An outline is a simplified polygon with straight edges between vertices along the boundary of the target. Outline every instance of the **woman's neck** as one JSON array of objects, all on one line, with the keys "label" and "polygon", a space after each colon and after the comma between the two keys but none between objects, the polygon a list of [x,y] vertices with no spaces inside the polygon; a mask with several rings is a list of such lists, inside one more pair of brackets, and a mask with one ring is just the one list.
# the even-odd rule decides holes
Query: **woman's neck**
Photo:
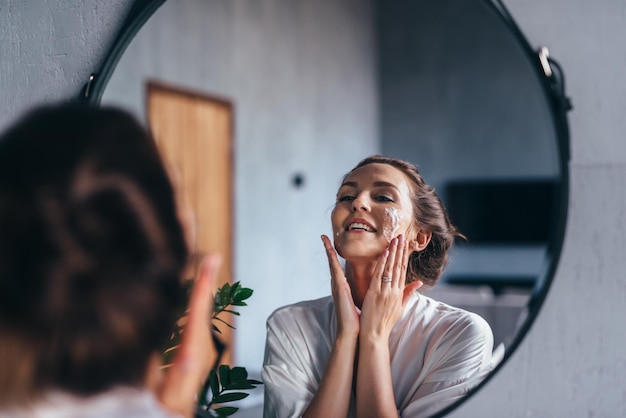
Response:
[{"label": "woman's neck", "polygon": [[376,261],[363,263],[354,263],[346,261],[345,270],[346,277],[350,285],[352,291],[352,295],[355,305],[361,310],[363,302],[371,281],[376,265]]}]

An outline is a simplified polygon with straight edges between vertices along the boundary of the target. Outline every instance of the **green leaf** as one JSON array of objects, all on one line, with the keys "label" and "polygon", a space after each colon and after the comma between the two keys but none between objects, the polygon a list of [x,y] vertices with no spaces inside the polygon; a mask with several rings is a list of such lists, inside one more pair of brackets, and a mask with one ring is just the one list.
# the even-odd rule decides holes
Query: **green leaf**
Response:
[{"label": "green leaf", "polygon": [[231,288],[230,287],[229,295],[231,299],[232,299],[235,294],[239,291],[240,287],[241,287],[240,282],[235,282]]},{"label": "green leaf", "polygon": [[249,288],[241,288],[235,295],[235,299],[239,301],[247,299],[251,297],[253,293],[253,290]]},{"label": "green leaf", "polygon": [[[219,388],[219,384],[216,372],[212,369],[210,372],[209,377],[210,387],[213,399],[214,397],[220,393]],[[213,400],[210,402],[213,403]]]},{"label": "green leaf", "polygon": [[247,371],[245,368],[241,367],[233,367],[230,372],[230,376],[231,382],[239,382],[247,379],[248,375]]},{"label": "green leaf", "polygon": [[261,381],[260,381],[252,379],[248,379],[247,382],[248,383],[256,385],[260,385],[265,384]]},{"label": "green leaf", "polygon": [[225,304],[230,294],[230,287],[229,283],[224,283],[224,285],[215,292],[220,295],[220,298]]},{"label": "green leaf", "polygon": [[239,312],[227,309],[223,309],[222,313],[223,312],[227,312],[237,316],[240,316],[240,313]]},{"label": "green leaf", "polygon": [[217,408],[213,411],[217,413],[219,417],[227,417],[234,414],[235,413],[239,410],[239,408],[233,407],[220,407],[222,408]]},{"label": "green leaf", "polygon": [[222,394],[213,398],[212,401],[213,404],[219,404],[229,402],[231,402],[243,399],[249,396],[249,394],[248,393],[238,392],[234,392],[232,393],[228,393]]},{"label": "green leaf", "polygon": [[227,387],[223,389],[227,390],[246,390],[255,389],[256,387],[255,385],[251,384],[246,381],[242,382],[236,382],[232,383]]},{"label": "green leaf", "polygon": [[215,294],[214,301],[214,305],[215,307],[220,306],[224,304],[223,297],[223,293],[221,289],[218,289]]},{"label": "green leaf", "polygon": [[232,329],[235,329],[235,327],[223,320],[221,318],[215,317],[214,319],[220,322],[221,322],[227,326]]},{"label": "green leaf", "polygon": [[[254,389],[263,382],[247,378],[247,372],[245,368],[241,367],[230,368],[229,366],[223,365],[218,368],[210,371],[209,376],[204,383],[202,390],[198,393],[198,407],[206,409],[211,405],[238,400],[246,398],[249,394],[241,392],[223,393],[227,391],[237,391]],[[251,297],[253,290],[242,286],[240,282],[232,283],[225,283],[215,292],[213,313],[210,319],[213,332],[220,334],[222,333],[215,322],[220,322],[232,329],[236,328],[218,316],[223,312],[240,317],[240,312],[228,307],[235,306],[247,306],[245,300]],[[180,326],[176,325],[169,337],[164,355],[166,362],[171,362],[176,346],[180,343],[183,330]],[[224,407],[213,410],[221,417],[233,415],[240,408]],[[190,279],[183,284],[189,298],[195,281]],[[184,317],[188,311],[181,311],[180,318]],[[211,395],[211,400],[207,399],[209,391]]]},{"label": "green leaf", "polygon": [[219,375],[221,386],[224,388],[231,384],[230,372],[230,369],[228,365],[220,365],[219,368]]}]

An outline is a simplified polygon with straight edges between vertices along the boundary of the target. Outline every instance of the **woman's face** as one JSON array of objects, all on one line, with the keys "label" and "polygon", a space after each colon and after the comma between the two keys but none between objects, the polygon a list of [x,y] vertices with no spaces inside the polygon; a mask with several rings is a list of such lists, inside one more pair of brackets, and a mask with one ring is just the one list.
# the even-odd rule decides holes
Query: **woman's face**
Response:
[{"label": "woman's face", "polygon": [[414,212],[411,198],[412,194],[407,177],[403,172],[388,164],[372,163],[359,168],[350,173],[338,191],[336,204],[331,216],[335,249],[345,260],[370,259],[379,257],[392,239],[403,233],[406,239],[413,240],[417,234],[417,226],[414,221]]}]

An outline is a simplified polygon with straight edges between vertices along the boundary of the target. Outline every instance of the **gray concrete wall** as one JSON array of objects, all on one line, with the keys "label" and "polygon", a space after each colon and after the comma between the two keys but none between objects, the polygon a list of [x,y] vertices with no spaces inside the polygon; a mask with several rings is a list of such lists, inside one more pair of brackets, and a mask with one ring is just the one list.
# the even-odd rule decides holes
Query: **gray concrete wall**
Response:
[{"label": "gray concrete wall", "polygon": [[[621,331],[626,313],[626,286],[623,277],[626,266],[626,200],[624,190],[626,175],[626,146],[623,141],[626,86],[622,76],[626,63],[622,45],[626,35],[626,3],[614,0],[507,0],[507,4],[533,44],[548,46],[566,70],[569,91],[576,107],[570,116],[572,133],[571,196],[570,215],[563,256],[545,305],[527,337],[507,364],[479,392],[451,416],[461,417],[616,417],[626,410],[623,379],[626,369],[624,350],[626,334]],[[61,0],[54,2],[4,1],[0,2],[0,126],[4,126],[24,109],[42,101],[76,96],[90,72],[96,69],[128,6],[126,2],[98,2],[94,0]]]},{"label": "gray concrete wall", "polygon": [[28,0],[0,0],[0,130],[29,107],[44,101],[54,101],[77,96],[91,73],[97,70],[132,4],[131,0],[83,0],[52,0],[48,1]]},{"label": "gray concrete wall", "polygon": [[[325,296],[330,294],[327,263],[319,235],[331,233],[329,217],[341,176],[361,158],[378,151],[378,110],[374,32],[371,2],[360,0],[267,0],[252,2],[234,2],[230,0],[179,0],[166,2],[139,32],[122,57],[105,91],[103,103],[121,105],[145,119],[146,80],[160,81],[187,89],[228,99],[234,104],[234,117],[234,280],[254,289],[254,296],[236,321],[235,363],[257,371],[262,364],[266,319],[273,310],[288,303]],[[292,178],[297,172],[304,176],[304,186],[293,187]]]}]

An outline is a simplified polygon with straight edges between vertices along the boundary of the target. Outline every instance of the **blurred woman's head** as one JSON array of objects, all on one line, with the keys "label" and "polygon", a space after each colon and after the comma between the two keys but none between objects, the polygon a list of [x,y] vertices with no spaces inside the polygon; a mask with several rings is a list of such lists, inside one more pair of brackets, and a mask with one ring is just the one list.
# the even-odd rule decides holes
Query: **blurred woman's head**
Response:
[{"label": "blurred woman's head", "polygon": [[49,389],[58,389],[82,395],[97,393],[116,385],[140,385],[144,379],[149,357],[163,346],[185,301],[180,276],[187,259],[185,239],[177,214],[174,192],[152,138],[136,120],[124,112],[110,108],[95,108],[69,104],[40,108],[28,114],[0,138],[0,405],[32,398]]}]

